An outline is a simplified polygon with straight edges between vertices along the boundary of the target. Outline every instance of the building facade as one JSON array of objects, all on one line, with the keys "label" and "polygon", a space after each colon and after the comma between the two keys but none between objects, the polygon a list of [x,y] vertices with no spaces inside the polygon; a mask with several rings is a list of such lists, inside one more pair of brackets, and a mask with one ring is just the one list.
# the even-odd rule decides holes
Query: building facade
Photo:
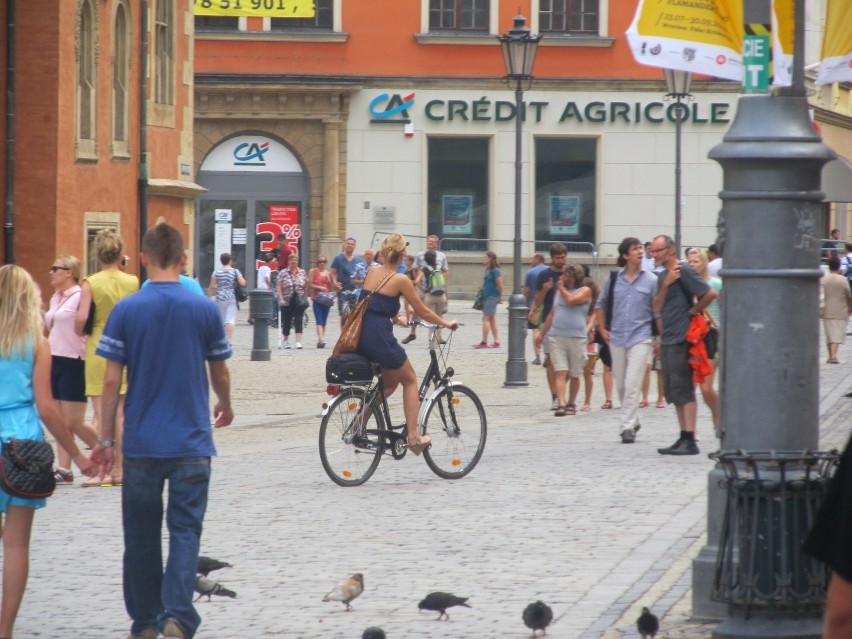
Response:
[{"label": "building facade", "polygon": [[73,254],[82,260],[84,275],[99,268],[90,246],[96,233],[105,227],[119,231],[125,243],[129,272],[139,273],[138,249],[142,232],[160,219],[180,228],[189,246],[194,235],[195,198],[201,190],[192,179],[193,17],[191,0],[79,0],[40,2],[0,0],[0,32],[6,36],[0,50],[5,73],[0,78],[5,101],[0,133],[6,151],[0,158],[4,242],[1,250],[4,262],[15,262],[31,272],[47,297],[51,294],[47,272],[56,254]]}]

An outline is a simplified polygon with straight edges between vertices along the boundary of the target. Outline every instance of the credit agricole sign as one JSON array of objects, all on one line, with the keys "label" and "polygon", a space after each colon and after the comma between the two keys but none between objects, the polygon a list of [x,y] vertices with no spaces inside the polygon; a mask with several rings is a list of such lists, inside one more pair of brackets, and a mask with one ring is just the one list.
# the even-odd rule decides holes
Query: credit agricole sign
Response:
[{"label": "credit agricole sign", "polygon": [[[521,109],[523,121],[538,122],[554,120],[559,124],[580,123],[658,124],[678,121],[699,124],[726,124],[731,121],[732,107],[730,102],[684,103],[680,106],[674,102],[646,101],[598,100],[581,101],[567,100],[562,102],[548,101],[534,101],[524,102]],[[487,95],[475,100],[438,98],[425,101],[421,107],[414,94],[382,93],[372,98],[369,105],[370,122],[376,124],[409,124],[413,113],[421,112],[423,117],[431,121],[460,123],[471,122],[502,122],[514,120],[517,111],[514,102],[503,100],[490,100]]]}]

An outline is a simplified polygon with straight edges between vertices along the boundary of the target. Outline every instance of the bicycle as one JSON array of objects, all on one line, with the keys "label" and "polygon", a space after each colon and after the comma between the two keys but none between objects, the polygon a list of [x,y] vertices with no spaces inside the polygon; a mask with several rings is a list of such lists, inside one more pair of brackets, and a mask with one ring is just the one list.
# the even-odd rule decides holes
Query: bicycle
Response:
[{"label": "bicycle", "polygon": [[[342,385],[330,384],[327,390],[332,397],[323,407],[319,436],[319,453],[324,470],[335,483],[342,486],[358,486],[366,482],[375,472],[382,457],[386,454],[396,460],[403,459],[408,451],[406,423],[393,426],[380,367],[371,362],[373,378],[365,381]],[[430,363],[419,386],[418,434],[431,434],[431,444],[422,452],[426,463],[435,474],[444,479],[459,479],[470,473],[479,462],[485,446],[487,429],[485,412],[481,401],[469,387],[453,380],[454,369],[445,365],[452,339],[451,333],[444,346],[430,340]],[[410,324],[433,328],[441,328],[437,325],[418,320]]]}]

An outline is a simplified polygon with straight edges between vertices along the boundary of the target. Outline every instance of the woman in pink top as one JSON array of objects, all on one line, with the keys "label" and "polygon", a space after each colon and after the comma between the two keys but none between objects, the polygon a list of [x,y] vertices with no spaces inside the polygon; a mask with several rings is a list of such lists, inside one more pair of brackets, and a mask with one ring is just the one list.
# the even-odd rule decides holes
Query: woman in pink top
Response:
[{"label": "woman in pink top", "polygon": [[[80,263],[75,256],[61,255],[53,261],[49,276],[55,292],[50,301],[49,309],[45,316],[45,327],[52,357],[51,364],[51,388],[53,397],[65,421],[72,433],[84,441],[92,449],[97,444],[97,434],[93,427],[84,423],[87,400],[85,389],[85,337],[77,334],[75,330],[75,321],[80,300],[81,289],[79,285]],[[71,455],[57,443],[58,467],[55,473],[57,484],[73,484],[74,475],[70,469]]]},{"label": "woman in pink top", "polygon": [[307,282],[307,292],[311,299],[315,318],[316,330],[318,339],[317,348],[324,348],[326,344],[324,340],[324,333],[330,308],[330,306],[322,304],[317,301],[317,294],[322,291],[327,293],[331,292],[330,274],[326,267],[328,261],[326,255],[319,255],[316,267],[311,269],[308,275]]}]

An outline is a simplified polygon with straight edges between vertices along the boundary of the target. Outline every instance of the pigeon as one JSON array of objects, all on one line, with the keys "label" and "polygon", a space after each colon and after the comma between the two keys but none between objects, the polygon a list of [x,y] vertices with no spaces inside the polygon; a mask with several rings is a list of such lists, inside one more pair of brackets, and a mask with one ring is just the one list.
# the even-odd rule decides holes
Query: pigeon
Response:
[{"label": "pigeon", "polygon": [[659,630],[659,621],[658,617],[651,613],[647,607],[642,607],[642,613],[637,620],[637,628],[642,639],[653,639]]},{"label": "pigeon", "polygon": [[204,556],[199,556],[197,560],[197,573],[206,577],[213,571],[232,566],[231,564],[212,558]]},{"label": "pigeon", "polygon": [[417,606],[421,610],[441,611],[437,621],[445,617],[449,620],[449,616],[446,611],[447,608],[458,606],[471,607],[466,602],[468,597],[459,597],[449,593],[437,592],[432,592],[425,597]]},{"label": "pigeon", "polygon": [[345,604],[347,612],[351,610],[350,602],[362,594],[364,589],[363,573],[355,573],[352,576],[336,585],[335,588],[323,597],[323,601],[339,601]]},{"label": "pigeon", "polygon": [[386,639],[386,635],[383,629],[378,627],[370,627],[365,630],[362,635],[362,639]]},{"label": "pigeon", "polygon": [[206,595],[210,601],[212,595],[225,596],[225,597],[236,598],[236,593],[226,588],[221,584],[205,576],[198,576],[196,580],[195,591],[200,594],[194,601],[198,601],[201,597]]},{"label": "pigeon", "polygon": [[533,630],[533,637],[536,637],[537,630],[542,630],[546,635],[546,627],[550,625],[553,619],[553,613],[551,608],[546,604],[540,600],[528,605],[524,610],[522,616],[524,622],[527,627]]}]

